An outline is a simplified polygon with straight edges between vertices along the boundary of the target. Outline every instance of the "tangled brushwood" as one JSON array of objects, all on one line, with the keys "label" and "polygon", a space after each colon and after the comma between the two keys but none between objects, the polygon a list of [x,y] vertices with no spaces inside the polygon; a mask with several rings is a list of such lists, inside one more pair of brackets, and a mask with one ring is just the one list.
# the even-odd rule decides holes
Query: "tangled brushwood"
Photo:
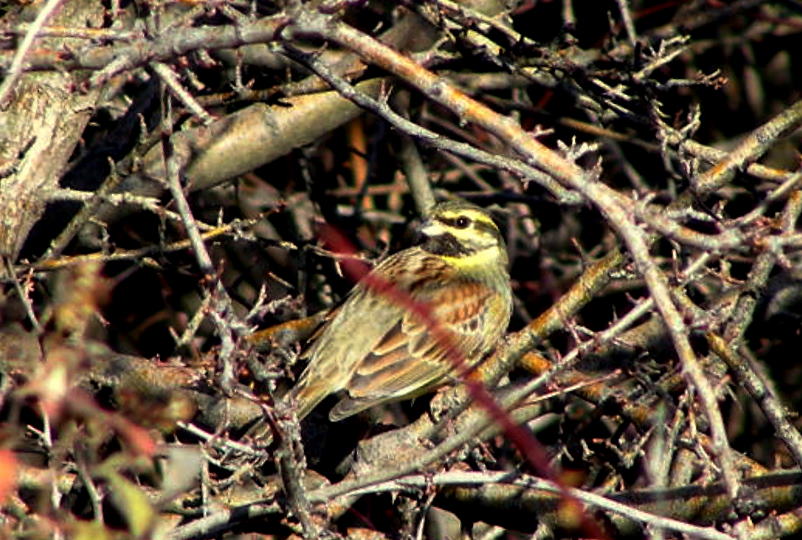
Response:
[{"label": "tangled brushwood", "polygon": [[0,537],[188,538],[258,535],[270,538],[779,538],[802,530],[802,361],[802,168],[800,164],[802,7],[796,0],[543,2],[487,0],[160,1],[41,0],[0,5]]}]

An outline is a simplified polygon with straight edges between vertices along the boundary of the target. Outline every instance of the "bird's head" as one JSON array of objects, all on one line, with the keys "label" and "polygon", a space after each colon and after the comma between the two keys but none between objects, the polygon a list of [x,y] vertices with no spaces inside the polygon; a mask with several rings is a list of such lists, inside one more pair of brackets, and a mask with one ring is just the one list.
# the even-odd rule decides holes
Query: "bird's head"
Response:
[{"label": "bird's head", "polygon": [[472,265],[493,263],[506,264],[507,260],[505,243],[498,227],[487,211],[464,200],[455,200],[440,203],[434,206],[428,214],[420,229],[423,238],[422,249],[443,256],[455,262]]}]

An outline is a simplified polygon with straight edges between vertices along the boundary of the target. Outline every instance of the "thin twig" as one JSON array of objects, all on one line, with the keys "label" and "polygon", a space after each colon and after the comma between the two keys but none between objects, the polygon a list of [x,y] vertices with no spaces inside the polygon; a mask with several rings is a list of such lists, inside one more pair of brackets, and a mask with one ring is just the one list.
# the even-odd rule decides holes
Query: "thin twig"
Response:
[{"label": "thin twig", "polygon": [[3,82],[0,85],[0,110],[6,109],[7,102],[16,83],[23,73],[23,66],[26,56],[32,47],[35,40],[49,18],[53,16],[64,0],[48,0],[42,8],[41,8],[34,21],[30,26],[24,38],[17,48],[10,66],[6,71]]}]

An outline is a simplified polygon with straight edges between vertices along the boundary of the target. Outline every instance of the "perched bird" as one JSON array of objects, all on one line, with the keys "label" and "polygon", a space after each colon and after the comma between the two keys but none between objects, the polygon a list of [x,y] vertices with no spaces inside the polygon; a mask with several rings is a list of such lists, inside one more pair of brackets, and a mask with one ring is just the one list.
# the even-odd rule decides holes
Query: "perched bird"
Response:
[{"label": "perched bird", "polygon": [[497,226],[486,211],[464,200],[439,203],[430,212],[421,227],[422,243],[389,256],[371,271],[374,281],[366,278],[356,285],[342,305],[331,313],[301,357],[310,360],[297,384],[287,395],[297,403],[297,417],[303,418],[328,395],[341,392],[345,395],[330,411],[329,419],[338,421],[375,405],[415,397],[443,384],[456,369],[441,341],[433,336],[422,316],[370,283],[386,283],[419,305],[425,305],[434,320],[451,335],[451,346],[459,350],[468,365],[475,365],[497,342],[506,330],[511,316],[512,299],[505,244]]}]

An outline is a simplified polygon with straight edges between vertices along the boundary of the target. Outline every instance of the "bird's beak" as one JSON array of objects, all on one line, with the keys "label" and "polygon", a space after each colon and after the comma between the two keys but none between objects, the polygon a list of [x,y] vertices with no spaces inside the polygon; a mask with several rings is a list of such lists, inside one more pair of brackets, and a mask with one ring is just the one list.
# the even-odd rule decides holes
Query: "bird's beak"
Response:
[{"label": "bird's beak", "polygon": [[421,225],[419,229],[419,234],[425,237],[431,237],[441,235],[443,231],[442,225],[438,222],[428,217]]},{"label": "bird's beak", "polygon": [[430,238],[442,234],[441,228],[440,224],[430,218],[427,218],[414,229],[414,244],[419,245],[425,243]]}]

